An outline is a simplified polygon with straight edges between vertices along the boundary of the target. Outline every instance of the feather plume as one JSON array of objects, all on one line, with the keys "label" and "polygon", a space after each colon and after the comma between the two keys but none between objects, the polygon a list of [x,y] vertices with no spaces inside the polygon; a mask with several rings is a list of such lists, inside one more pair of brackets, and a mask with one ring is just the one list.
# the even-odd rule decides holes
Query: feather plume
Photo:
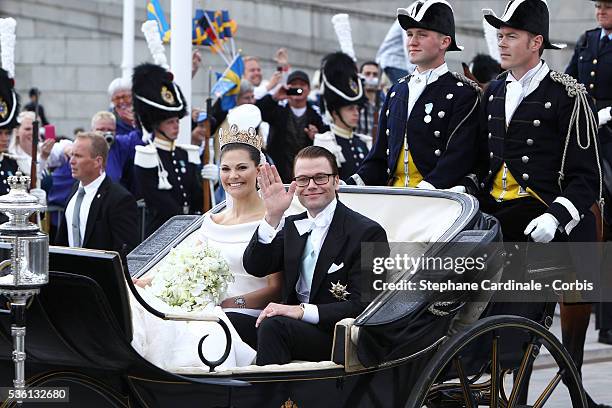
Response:
[{"label": "feather plume", "polygon": [[152,57],[155,64],[160,66],[167,70],[169,67],[165,53],[165,50],[161,38],[159,28],[156,21],[149,20],[142,24],[141,29],[144,35]]},{"label": "feather plume", "polygon": [[341,51],[348,55],[356,62],[356,57],[353,45],[352,34],[349,18],[349,15],[343,13],[341,14],[337,14],[332,17],[331,21],[338,40],[339,42]]},{"label": "feather plume", "polygon": [[483,17],[483,23],[484,35],[488,50],[490,56],[496,60],[497,62],[501,63],[501,58],[498,45],[497,34],[497,29],[490,25]]},{"label": "feather plume", "polygon": [[10,78],[14,78],[15,68],[14,57],[14,53],[16,38],[15,33],[16,27],[16,23],[15,19],[9,17],[9,18],[0,19],[0,59],[2,68],[8,72]]}]

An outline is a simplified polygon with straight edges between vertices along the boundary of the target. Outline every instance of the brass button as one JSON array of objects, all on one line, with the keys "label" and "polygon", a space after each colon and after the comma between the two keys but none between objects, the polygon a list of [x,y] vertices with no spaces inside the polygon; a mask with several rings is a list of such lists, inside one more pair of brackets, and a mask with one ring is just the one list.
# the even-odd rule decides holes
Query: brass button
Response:
[{"label": "brass button", "polygon": [[527,145],[532,146],[534,143],[533,139],[527,139],[526,141]]},{"label": "brass button", "polygon": [[454,94],[450,93],[446,95],[446,99],[451,100],[454,96]]},{"label": "brass button", "polygon": [[534,119],[533,124],[535,127],[539,127],[541,124],[540,120],[535,120]]},{"label": "brass button", "polygon": [[529,157],[527,156],[523,156],[522,158],[522,162],[526,164],[529,162]]},{"label": "brass button", "polygon": [[546,102],[544,106],[545,106],[546,109],[550,109],[552,107],[552,103],[550,102]]},{"label": "brass button", "polygon": [[388,117],[390,112],[389,108],[386,112],[386,116]]},{"label": "brass button", "polygon": [[492,171],[490,169],[488,172],[489,175],[492,175]]},{"label": "brass button", "polygon": [[493,158],[494,155],[493,152],[490,152],[490,158]]},{"label": "brass button", "polygon": [[388,176],[389,175],[391,174],[391,170],[389,169],[387,169]]},{"label": "brass button", "polygon": [[390,133],[390,132],[389,128],[388,130],[387,128],[385,132],[388,137]]},{"label": "brass button", "polygon": [[492,115],[488,115],[488,120],[490,121],[492,117]]},{"label": "brass button", "polygon": [[523,180],[527,181],[528,179],[529,181],[529,175],[526,173],[522,175]]},{"label": "brass button", "polygon": [[488,135],[488,139],[491,139],[492,138],[492,134],[490,132]]},{"label": "brass button", "polygon": [[461,87],[464,86],[462,82],[457,82],[457,86]]},{"label": "brass button", "polygon": [[436,138],[440,137],[440,133],[441,135],[440,131],[434,131],[434,135]]},{"label": "brass button", "polygon": [[386,154],[389,155],[390,151],[389,149],[386,149]]},{"label": "brass button", "polygon": [[583,56],[579,56],[581,57],[578,59],[583,60]]},{"label": "brass button", "polygon": [[396,92],[394,90],[390,95],[391,98],[395,96]]},{"label": "brass button", "polygon": [[593,65],[594,63],[595,65],[599,62],[598,61],[597,59],[593,59],[592,63],[593,61]]},{"label": "brass button", "polygon": [[434,153],[437,157],[441,156],[441,150],[437,149],[434,151]]},{"label": "brass button", "polygon": [[445,113],[444,111],[440,111],[438,114],[439,118],[444,118],[445,114]]},{"label": "brass button", "polygon": [[493,101],[494,97],[493,95],[490,95],[489,99],[487,100],[492,101]]},{"label": "brass button", "polygon": [[485,183],[484,182],[480,184],[481,188],[484,188],[485,187]]},{"label": "brass button", "polygon": [[594,84],[590,84],[589,87],[590,89],[594,89],[595,85]]},{"label": "brass button", "polygon": [[590,75],[592,76],[590,77],[595,77],[596,74],[595,71],[591,71]]}]

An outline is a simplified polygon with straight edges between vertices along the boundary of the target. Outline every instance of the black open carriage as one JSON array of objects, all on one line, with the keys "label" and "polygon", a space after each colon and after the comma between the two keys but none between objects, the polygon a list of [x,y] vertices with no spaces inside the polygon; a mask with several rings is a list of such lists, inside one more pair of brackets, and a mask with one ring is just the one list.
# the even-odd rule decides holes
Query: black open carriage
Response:
[{"label": "black open carriage", "polygon": [[[381,293],[357,319],[346,319],[336,324],[333,351],[329,361],[293,363],[275,366],[250,366],[211,372],[205,367],[167,372],[146,361],[131,347],[132,327],[129,302],[139,301],[130,276],[141,276],[167,254],[171,248],[188,239],[201,223],[200,217],[179,216],[174,218],[132,252],[128,258],[130,272],[124,270],[116,253],[56,247],[50,249],[50,281],[32,301],[27,311],[26,368],[28,386],[70,386],[70,406],[105,407],[343,407],[541,407],[562,381],[568,388],[572,407],[587,407],[578,373],[567,352],[547,329],[553,319],[550,304],[543,305],[534,320],[512,315],[496,315],[486,296],[471,300],[442,298],[413,291],[390,291]],[[452,251],[456,242],[472,243],[472,251],[486,253],[490,274],[501,273],[504,257],[499,226],[495,219],[479,211],[477,201],[468,195],[437,191],[342,187],[339,199],[350,207],[376,220],[386,229],[390,242],[422,242],[422,251]],[[558,372],[543,390],[532,391],[528,406],[524,400],[532,365],[542,347],[547,348],[550,362],[558,367]],[[10,313],[0,307],[0,386],[10,386],[13,374]],[[379,362],[364,365],[356,351],[368,344],[377,344]],[[448,332],[459,321],[461,328]],[[221,211],[222,204],[211,211]]]}]

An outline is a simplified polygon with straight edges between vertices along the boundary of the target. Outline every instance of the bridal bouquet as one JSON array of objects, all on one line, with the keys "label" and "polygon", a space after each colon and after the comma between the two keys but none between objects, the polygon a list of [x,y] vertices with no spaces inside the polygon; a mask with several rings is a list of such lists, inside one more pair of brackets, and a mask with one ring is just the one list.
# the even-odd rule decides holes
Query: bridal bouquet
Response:
[{"label": "bridal bouquet", "polygon": [[203,245],[193,247],[173,248],[165,258],[157,265],[157,269],[148,291],[153,295],[172,307],[177,307],[186,312],[200,311],[210,304],[217,304],[224,298],[228,283],[233,282],[234,278],[230,271],[227,263],[223,257],[216,249]]}]

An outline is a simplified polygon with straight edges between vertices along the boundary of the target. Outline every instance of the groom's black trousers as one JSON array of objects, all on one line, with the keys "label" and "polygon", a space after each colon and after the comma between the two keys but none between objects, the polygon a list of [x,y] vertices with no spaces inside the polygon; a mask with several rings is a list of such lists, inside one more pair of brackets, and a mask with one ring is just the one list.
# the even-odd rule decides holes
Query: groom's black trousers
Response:
[{"label": "groom's black trousers", "polygon": [[256,365],[285,364],[293,360],[320,361],[330,360],[333,338],[333,333],[323,330],[316,325],[283,316],[276,316],[264,319],[258,328],[255,327],[256,318],[248,315],[230,312],[226,314],[243,340],[257,351]]}]

